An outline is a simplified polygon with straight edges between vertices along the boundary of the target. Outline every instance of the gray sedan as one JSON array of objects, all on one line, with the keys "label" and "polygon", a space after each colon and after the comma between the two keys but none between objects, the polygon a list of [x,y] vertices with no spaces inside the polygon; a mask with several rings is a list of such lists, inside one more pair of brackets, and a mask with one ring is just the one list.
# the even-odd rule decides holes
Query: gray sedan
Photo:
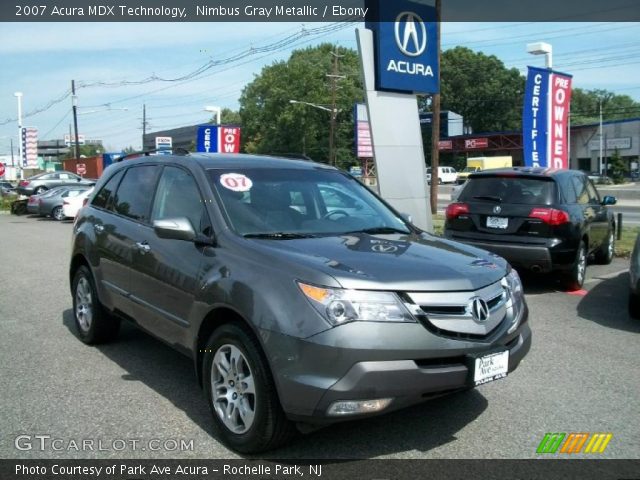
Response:
[{"label": "gray sedan", "polygon": [[85,179],[73,173],[64,171],[44,173],[31,177],[20,182],[17,188],[17,193],[24,195],[40,194],[46,191],[59,186],[81,186],[79,185],[91,186],[95,184],[95,180]]},{"label": "gray sedan", "polygon": [[630,281],[629,304],[629,312],[632,317],[640,318],[640,233],[636,239],[636,241],[630,263]]},{"label": "gray sedan", "polygon": [[39,207],[38,213],[45,216],[49,215],[56,220],[60,221],[66,219],[62,209],[64,200],[67,198],[79,195],[92,187],[86,186],[79,186],[77,187],[64,187],[59,189],[52,195],[41,196],[38,201]]}]

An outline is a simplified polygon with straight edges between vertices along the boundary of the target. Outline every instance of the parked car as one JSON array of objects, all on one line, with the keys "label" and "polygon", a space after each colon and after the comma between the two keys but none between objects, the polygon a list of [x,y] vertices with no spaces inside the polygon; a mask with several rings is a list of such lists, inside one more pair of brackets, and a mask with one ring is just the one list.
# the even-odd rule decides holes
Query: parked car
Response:
[{"label": "parked car", "polygon": [[61,193],[67,187],[55,187],[50,190],[46,190],[39,194],[29,195],[27,203],[27,213],[34,215],[46,215],[41,212],[40,205],[41,199],[48,197],[52,195],[57,195]]},{"label": "parked car", "polygon": [[[450,167],[438,167],[438,184],[449,183],[457,183],[458,174],[454,168]],[[432,170],[429,166],[427,169],[427,182],[431,184],[431,172]]]},{"label": "parked car", "polygon": [[595,184],[602,184],[609,185],[614,183],[612,179],[608,176],[602,174],[598,172],[591,172],[589,173],[588,174],[588,178]]},{"label": "parked car", "polygon": [[[118,162],[107,168],[85,207],[80,210],[74,226],[69,274],[75,322],[80,340],[92,344],[115,339],[121,319],[131,320],[191,358],[212,412],[214,429],[225,443],[240,452],[259,452],[285,443],[295,431],[294,424],[327,424],[392,411],[437,395],[466,389],[503,377],[514,370],[530,348],[531,337],[526,304],[518,274],[504,260],[488,252],[423,233],[355,179],[334,168],[311,162],[261,156],[192,154],[145,157]],[[333,189],[346,193],[363,207],[338,215],[328,209],[326,193]]]},{"label": "parked car", "polygon": [[70,196],[64,199],[62,207],[64,218],[75,218],[80,209],[93,191],[93,188],[91,188],[75,196]]},{"label": "parked car", "polygon": [[4,197],[7,196],[13,195],[17,195],[16,189],[15,188],[13,184],[7,181],[0,181],[0,196]]},{"label": "parked car", "polygon": [[58,171],[60,172],[43,173],[29,178],[20,182],[17,188],[18,193],[25,195],[39,194],[58,186],[66,186],[81,185],[90,186],[95,184],[95,180],[91,179],[85,179],[73,173],[64,171]]},{"label": "parked car", "polygon": [[39,214],[45,216],[50,216],[54,219],[60,221],[66,218],[63,211],[63,204],[65,200],[78,196],[85,192],[92,187],[84,186],[77,187],[64,187],[52,195],[39,197]]},{"label": "parked car", "polygon": [[636,239],[635,245],[631,256],[629,273],[630,277],[629,304],[629,312],[632,317],[636,318],[640,318],[640,233]]},{"label": "parked car", "polygon": [[598,263],[608,264],[612,261],[615,244],[615,215],[606,207],[616,203],[616,197],[606,196],[602,199],[593,184],[583,172],[571,170],[554,170],[530,168],[499,169],[472,174],[457,201],[447,207],[444,233],[447,238],[489,250],[507,259],[514,267],[528,269],[534,272],[559,272],[566,289],[571,290],[579,289],[583,285],[588,257],[593,254]]}]

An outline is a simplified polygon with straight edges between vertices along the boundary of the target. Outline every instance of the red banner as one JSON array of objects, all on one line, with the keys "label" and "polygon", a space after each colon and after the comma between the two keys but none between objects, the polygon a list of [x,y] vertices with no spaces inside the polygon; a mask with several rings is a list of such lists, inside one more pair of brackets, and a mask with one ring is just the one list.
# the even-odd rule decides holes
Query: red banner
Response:
[{"label": "red banner", "polygon": [[236,154],[240,152],[240,141],[241,127],[220,127],[219,152],[224,153],[232,153]]},{"label": "red banner", "polygon": [[453,142],[450,140],[440,140],[438,143],[438,149],[441,150],[449,150],[453,149]]},{"label": "red banner", "polygon": [[465,140],[465,149],[476,149],[487,148],[489,143],[488,138],[477,138],[473,139],[469,139]]},{"label": "red banner", "polygon": [[568,150],[569,152],[568,124],[571,94],[572,77],[555,73],[551,75],[551,89],[550,93],[551,99],[550,146],[549,159],[550,157],[549,167],[557,169],[568,169],[569,165]]}]

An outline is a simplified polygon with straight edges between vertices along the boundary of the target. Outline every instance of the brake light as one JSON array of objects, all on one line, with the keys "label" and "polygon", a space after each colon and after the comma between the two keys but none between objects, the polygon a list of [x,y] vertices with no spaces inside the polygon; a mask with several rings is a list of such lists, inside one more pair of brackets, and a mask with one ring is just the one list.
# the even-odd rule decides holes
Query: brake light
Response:
[{"label": "brake light", "polygon": [[551,208],[533,208],[529,214],[529,218],[533,218],[538,219],[548,224],[554,226],[559,225],[570,222],[569,214],[565,211]]},{"label": "brake light", "polygon": [[451,203],[446,209],[445,215],[447,220],[451,220],[456,218],[462,215],[469,213],[469,206],[464,203]]},{"label": "brake light", "polygon": [[28,186],[30,183],[29,181],[23,180],[24,181],[20,181],[19,186],[24,187]]}]

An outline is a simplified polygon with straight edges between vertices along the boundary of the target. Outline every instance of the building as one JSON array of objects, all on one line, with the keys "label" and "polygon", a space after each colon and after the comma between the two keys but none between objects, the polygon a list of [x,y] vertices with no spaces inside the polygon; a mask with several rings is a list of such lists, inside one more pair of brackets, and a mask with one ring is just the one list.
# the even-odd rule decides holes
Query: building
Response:
[{"label": "building", "polygon": [[197,124],[199,125],[188,126],[167,130],[160,131],[156,132],[148,133],[143,136],[143,150],[152,150],[156,148],[156,137],[172,137],[172,147],[174,150],[179,148],[190,151],[195,150],[195,144],[197,136],[198,127],[203,124]]},{"label": "building", "polygon": [[[589,171],[602,171],[616,150],[625,162],[629,171],[638,169],[640,154],[640,118],[608,121],[602,123],[602,138],[600,134],[600,123],[571,127],[571,139],[570,162],[571,168]],[[600,162],[601,155],[603,160],[601,167]]]}]

